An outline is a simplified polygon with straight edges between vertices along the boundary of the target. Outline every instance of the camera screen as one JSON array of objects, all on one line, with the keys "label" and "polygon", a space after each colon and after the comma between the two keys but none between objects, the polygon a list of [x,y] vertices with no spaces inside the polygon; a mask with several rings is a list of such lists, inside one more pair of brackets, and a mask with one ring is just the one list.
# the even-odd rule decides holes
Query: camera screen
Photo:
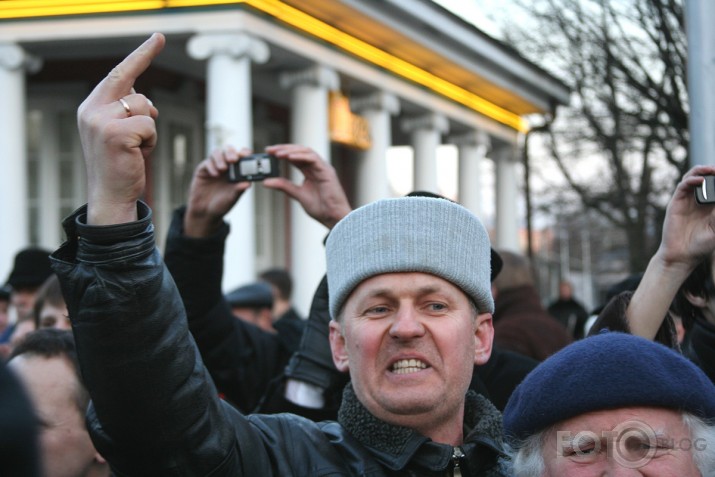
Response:
[{"label": "camera screen", "polygon": [[271,173],[271,163],[270,159],[266,158],[258,158],[254,160],[244,161],[239,161],[240,170],[240,174],[244,176],[251,176],[260,174],[264,174],[266,175]]}]

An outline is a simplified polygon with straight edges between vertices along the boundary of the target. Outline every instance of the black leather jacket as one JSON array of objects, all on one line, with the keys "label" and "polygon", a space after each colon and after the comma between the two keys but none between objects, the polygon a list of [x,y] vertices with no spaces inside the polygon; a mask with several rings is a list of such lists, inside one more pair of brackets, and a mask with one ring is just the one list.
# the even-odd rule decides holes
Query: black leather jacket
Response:
[{"label": "black leather jacket", "polygon": [[[330,421],[316,423],[291,414],[245,416],[219,398],[190,334],[180,296],[155,247],[150,210],[140,202],[138,222],[108,226],[85,226],[86,209],[81,208],[63,223],[69,239],[52,257],[54,271],[58,274],[71,317],[82,374],[93,401],[88,412],[89,431],[99,452],[109,460],[117,476],[438,476],[451,475],[456,461],[463,476],[508,476],[501,444],[501,415],[484,399],[470,394],[465,412],[465,443],[457,450],[448,445],[438,444],[413,431],[377,420],[355,399],[347,387],[338,422]],[[465,457],[452,458],[456,451]]]}]

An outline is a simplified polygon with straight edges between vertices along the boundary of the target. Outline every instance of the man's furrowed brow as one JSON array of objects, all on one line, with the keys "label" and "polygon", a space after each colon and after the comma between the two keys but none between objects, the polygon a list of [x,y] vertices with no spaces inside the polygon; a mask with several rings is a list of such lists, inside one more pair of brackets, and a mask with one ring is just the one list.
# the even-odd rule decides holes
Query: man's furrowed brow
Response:
[{"label": "man's furrowed brow", "polygon": [[363,298],[369,299],[370,298],[389,297],[395,294],[392,289],[387,287],[383,287],[368,291]]}]

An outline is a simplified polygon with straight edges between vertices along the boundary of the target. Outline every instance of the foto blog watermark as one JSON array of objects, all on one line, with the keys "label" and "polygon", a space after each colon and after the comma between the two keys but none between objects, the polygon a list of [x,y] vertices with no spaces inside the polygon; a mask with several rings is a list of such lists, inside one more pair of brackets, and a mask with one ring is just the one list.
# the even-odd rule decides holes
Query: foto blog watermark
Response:
[{"label": "foto blog watermark", "polygon": [[676,439],[660,434],[645,422],[638,420],[629,420],[618,425],[610,431],[604,431],[599,434],[592,431],[582,431],[575,434],[570,431],[557,431],[557,457],[572,456],[586,460],[605,453],[608,458],[613,460],[622,467],[632,469],[640,468],[646,465],[660,452],[684,451],[689,452],[705,451],[707,444],[705,439],[692,439],[687,437]]}]

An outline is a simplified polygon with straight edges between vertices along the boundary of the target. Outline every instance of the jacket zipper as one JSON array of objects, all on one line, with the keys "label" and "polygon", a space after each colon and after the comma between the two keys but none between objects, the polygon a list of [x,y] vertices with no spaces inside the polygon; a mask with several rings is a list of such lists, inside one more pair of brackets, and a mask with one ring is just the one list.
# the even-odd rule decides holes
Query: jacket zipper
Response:
[{"label": "jacket zipper", "polygon": [[454,447],[453,450],[452,460],[453,462],[453,468],[452,477],[462,477],[462,473],[460,465],[460,459],[465,456],[460,447]]}]

